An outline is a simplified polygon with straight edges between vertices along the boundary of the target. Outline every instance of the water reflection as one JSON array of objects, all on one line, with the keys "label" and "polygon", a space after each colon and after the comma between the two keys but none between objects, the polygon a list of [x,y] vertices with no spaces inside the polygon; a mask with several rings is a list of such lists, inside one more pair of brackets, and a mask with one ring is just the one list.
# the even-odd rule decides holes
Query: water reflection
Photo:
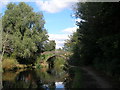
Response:
[{"label": "water reflection", "polygon": [[3,75],[3,90],[7,88],[37,88],[35,89],[39,88],[41,90],[41,89],[48,90],[56,90],[58,88],[64,88],[66,90],[70,90],[72,88],[82,88],[83,86],[83,85],[81,70],[77,68],[71,68],[65,71],[62,69],[58,68],[50,69],[43,68],[41,69],[27,70],[23,70],[15,72],[4,72]]},{"label": "water reflection", "polygon": [[58,88],[63,88],[67,90],[69,90],[71,88],[80,88],[82,86],[81,81],[82,83],[81,78],[81,74],[80,70],[79,70],[76,68],[72,68],[66,69],[64,68],[65,62],[65,60],[60,58],[51,58],[50,61],[53,65],[48,69],[48,68],[35,69],[31,70],[30,69],[25,70],[21,70],[15,71],[4,72],[2,76],[3,76],[3,82],[2,80],[3,84],[3,90],[7,88],[37,88],[35,89],[39,88],[40,90],[42,89],[49,90],[47,89],[52,90],[50,89],[55,90]]},{"label": "water reflection", "polygon": [[65,71],[61,69],[44,69],[46,68],[41,69],[27,70],[23,70],[15,72],[4,72],[2,76],[3,81],[2,82],[3,86],[3,90],[7,88],[33,88],[41,90],[41,89],[44,90],[55,90],[59,88],[61,88],[67,90],[71,90],[71,88],[95,88],[99,87],[94,79],[94,78],[91,77],[88,73],[83,70],[80,70],[82,69],[76,67],[76,68],[74,67],[72,68],[67,69],[67,71]]},{"label": "water reflection", "polygon": [[45,70],[45,68],[41,69],[37,69],[31,70],[20,71],[19,73],[17,72],[4,72],[3,75],[3,89],[6,88],[39,88],[43,89],[52,88],[52,89],[59,88],[64,88],[64,86],[62,82],[64,82],[64,80],[67,75],[67,73],[65,71],[61,70],[62,69],[55,71],[57,70],[51,69],[53,70]]},{"label": "water reflection", "polygon": [[63,82],[55,82],[56,88],[64,88],[64,86]]}]

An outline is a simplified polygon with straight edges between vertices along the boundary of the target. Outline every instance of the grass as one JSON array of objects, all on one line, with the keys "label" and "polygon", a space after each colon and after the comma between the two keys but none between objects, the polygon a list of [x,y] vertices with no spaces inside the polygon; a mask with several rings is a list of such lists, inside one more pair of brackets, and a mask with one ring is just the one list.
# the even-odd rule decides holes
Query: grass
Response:
[{"label": "grass", "polygon": [[9,57],[11,58],[5,57],[4,56],[2,63],[2,67],[4,71],[14,70],[19,69],[23,69],[32,67],[32,65],[27,65],[19,64],[19,62],[16,62],[18,61],[14,58],[13,58]]},{"label": "grass", "polygon": [[16,59],[12,58],[4,58],[2,62],[2,66],[3,70],[11,70],[15,68],[17,64],[19,64]]}]

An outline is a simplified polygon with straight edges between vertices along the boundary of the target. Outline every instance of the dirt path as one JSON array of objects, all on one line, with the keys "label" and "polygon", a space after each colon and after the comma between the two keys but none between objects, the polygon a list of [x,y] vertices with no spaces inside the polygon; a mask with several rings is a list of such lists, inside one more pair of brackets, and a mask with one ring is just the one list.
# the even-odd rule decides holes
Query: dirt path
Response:
[{"label": "dirt path", "polygon": [[97,73],[93,70],[91,68],[85,67],[81,67],[83,78],[83,84],[84,82],[83,87],[86,88],[120,88],[118,84],[119,83],[114,82],[114,81],[106,79],[105,77]]}]

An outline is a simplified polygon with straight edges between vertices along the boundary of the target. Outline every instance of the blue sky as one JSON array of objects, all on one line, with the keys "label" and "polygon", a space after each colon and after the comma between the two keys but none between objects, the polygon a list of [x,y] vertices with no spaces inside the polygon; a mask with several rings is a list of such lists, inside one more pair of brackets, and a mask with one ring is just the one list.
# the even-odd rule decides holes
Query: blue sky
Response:
[{"label": "blue sky", "polygon": [[53,33],[53,31],[54,29],[54,33],[58,34],[61,33],[59,30],[62,30],[68,27],[73,27],[75,22],[74,21],[72,17],[70,15],[73,13],[72,10],[63,10],[63,11],[56,13],[49,13],[51,14],[47,13],[44,13],[44,15],[46,22],[45,27],[50,30],[48,30],[49,33]]},{"label": "blue sky", "polygon": [[[77,0],[63,0],[65,1],[61,0],[26,0],[26,3],[31,6],[32,6],[35,12],[37,12],[42,11],[46,24],[45,22],[45,27],[47,30],[49,35],[49,39],[51,40],[55,40],[57,45],[56,44],[56,48],[61,48],[63,46],[64,42],[64,40],[68,39],[68,35],[72,34],[77,28],[76,24],[75,26],[75,21],[81,21],[78,19],[76,19],[71,16],[74,14],[72,6],[73,5],[79,1]],[[0,2],[0,6],[2,6],[0,11],[2,11],[2,14],[5,10],[5,6],[10,2],[15,2],[17,1],[17,3],[21,1],[25,1],[24,0],[6,0],[1,3]]]}]

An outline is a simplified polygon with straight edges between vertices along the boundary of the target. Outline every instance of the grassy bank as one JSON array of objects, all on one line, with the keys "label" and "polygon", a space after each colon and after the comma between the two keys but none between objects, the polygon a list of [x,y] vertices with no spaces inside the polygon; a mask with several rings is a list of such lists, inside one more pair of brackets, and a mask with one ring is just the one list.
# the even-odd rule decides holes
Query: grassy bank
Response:
[{"label": "grassy bank", "polygon": [[2,63],[2,65],[3,71],[7,71],[20,69],[31,68],[33,68],[32,65],[29,65],[19,64],[19,62],[16,62],[18,61],[14,58],[8,58],[4,57]]}]

